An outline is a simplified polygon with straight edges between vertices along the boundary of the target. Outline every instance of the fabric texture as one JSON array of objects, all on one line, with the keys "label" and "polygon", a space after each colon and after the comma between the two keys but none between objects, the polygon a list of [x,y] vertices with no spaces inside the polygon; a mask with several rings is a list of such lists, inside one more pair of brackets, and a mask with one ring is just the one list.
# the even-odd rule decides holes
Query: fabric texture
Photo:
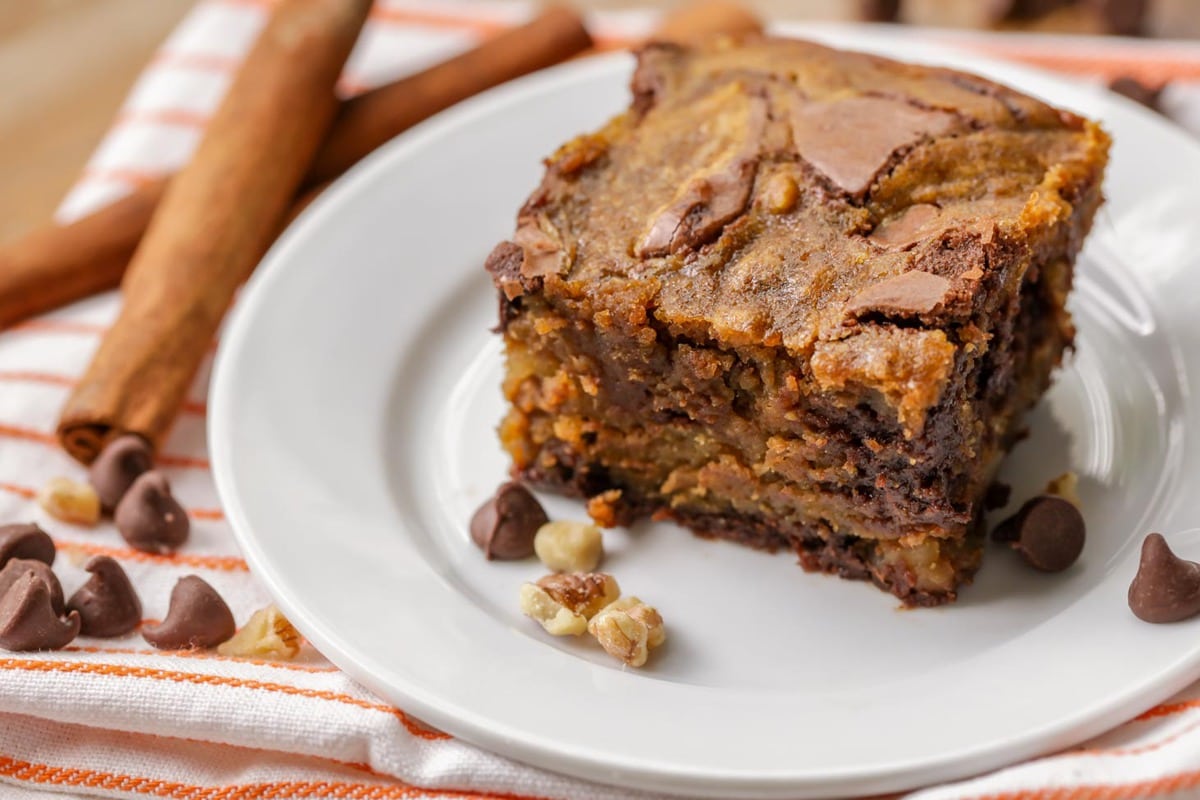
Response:
[{"label": "fabric texture", "polygon": [[[636,796],[517,764],[431,729],[362,689],[307,645],[292,663],[221,658],[213,652],[169,653],[154,651],[137,634],[118,640],[80,639],[61,653],[0,653],[0,771],[1,795],[22,797],[34,790],[128,798],[147,796],[202,798],[281,797],[482,797],[613,798]],[[0,523],[35,520],[53,535],[60,549],[56,566],[68,595],[87,578],[81,564],[92,554],[109,554],[121,562],[140,591],[147,619],[162,619],[171,587],[183,574],[200,574],[227,599],[239,623],[271,600],[244,563],[218,505],[205,444],[206,363],[159,461],[193,520],[192,539],[180,554],[154,557],[128,548],[110,523],[86,530],[50,518],[34,503],[35,490],[56,475],[84,479],[84,471],[58,448],[52,434],[59,409],[120,307],[113,292],[0,332]],[[182,165],[270,10],[267,0],[205,0],[199,3],[148,66],[59,214],[62,221],[77,217],[128,191],[131,186]],[[1021,799],[1200,796],[1200,684],[1084,746],[964,782],[912,793],[919,800],[958,798]],[[341,82],[346,95],[419,69],[528,16],[531,7],[523,3],[389,1],[378,3]],[[1073,42],[973,35],[952,37],[953,43],[1094,79],[1103,73],[1179,79],[1164,95],[1164,105],[1181,123],[1200,133],[1200,47],[1081,39]],[[654,14],[635,11],[603,14],[592,21],[604,40],[615,43],[652,29]],[[910,30],[904,34],[945,39],[949,35]]]}]

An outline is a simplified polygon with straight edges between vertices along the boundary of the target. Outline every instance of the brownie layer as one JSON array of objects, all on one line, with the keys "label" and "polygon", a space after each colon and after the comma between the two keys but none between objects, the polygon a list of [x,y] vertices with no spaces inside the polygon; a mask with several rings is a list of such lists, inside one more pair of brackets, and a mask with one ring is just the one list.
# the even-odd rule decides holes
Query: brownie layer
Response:
[{"label": "brownie layer", "polygon": [[509,371],[504,390],[513,407],[501,428],[502,441],[514,458],[514,473],[534,485],[592,499],[593,515],[610,523],[626,523],[648,515],[674,519],[700,534],[731,539],[762,548],[792,547],[805,568],[875,581],[910,604],[929,605],[953,599],[957,586],[969,579],[979,564],[978,499],[1015,430],[1019,414],[1040,396],[1073,333],[1061,303],[1070,279],[1070,264],[1060,260],[1034,271],[1017,301],[1021,309],[993,331],[990,346],[964,358],[950,393],[928,415],[924,435],[911,439],[867,405],[843,406],[795,393],[795,362],[765,350],[752,365],[741,354],[658,337],[642,358],[637,345],[615,353],[616,341],[586,325],[568,325],[534,300],[507,325]]}]

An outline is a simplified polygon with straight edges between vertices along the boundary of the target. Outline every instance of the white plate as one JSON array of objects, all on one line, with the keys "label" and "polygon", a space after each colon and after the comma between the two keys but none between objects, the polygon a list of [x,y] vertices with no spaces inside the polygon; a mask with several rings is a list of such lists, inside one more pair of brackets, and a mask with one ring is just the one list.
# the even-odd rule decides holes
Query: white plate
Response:
[{"label": "white plate", "polygon": [[[620,54],[569,64],[468,102],[387,146],[333,188],[273,250],[244,294],[221,347],[211,406],[211,446],[221,498],[252,567],[296,624],[335,663],[388,699],[456,736],[529,763],[601,781],[698,795],[821,796],[887,791],[958,777],[1070,745],[1129,717],[1200,677],[1200,627],[1141,625],[1127,610],[1125,596],[1143,533],[1162,529],[1182,552],[1199,558],[1200,494],[1187,488],[1200,470],[1196,395],[1200,361],[1200,148],[1177,129],[1103,90],[862,31],[825,32],[837,44],[979,71],[1105,121],[1117,142],[1106,187],[1110,200],[1082,257],[1073,305],[1080,329],[1078,353],[1031,419],[1033,435],[1019,446],[1004,470],[1020,498],[1069,466],[1079,472],[1090,538],[1083,559],[1065,575],[1047,576],[1020,569],[1012,553],[991,546],[978,580],[953,607],[899,613],[893,598],[866,585],[803,573],[786,554],[773,557],[655,523],[608,534],[609,568],[626,588],[657,604],[671,638],[645,670],[622,670],[587,641],[553,640],[517,613],[517,586],[540,573],[536,563],[486,563],[468,541],[468,516],[504,476],[507,464],[493,432],[502,410],[494,292],[480,266],[493,244],[511,233],[515,211],[540,177],[540,157],[626,106],[630,58]],[[551,516],[581,518],[580,504],[549,497]]]}]

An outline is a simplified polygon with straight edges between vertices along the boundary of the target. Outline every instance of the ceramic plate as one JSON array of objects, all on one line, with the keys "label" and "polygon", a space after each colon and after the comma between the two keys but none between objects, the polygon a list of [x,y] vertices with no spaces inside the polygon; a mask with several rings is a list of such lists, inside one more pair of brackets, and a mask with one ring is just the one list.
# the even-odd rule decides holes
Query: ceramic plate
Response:
[{"label": "ceramic plate", "polygon": [[[1144,532],[1161,529],[1183,554],[1200,559],[1200,494],[1190,484],[1200,472],[1200,256],[1200,147],[1172,125],[1098,88],[861,31],[823,31],[820,38],[905,59],[972,69],[1102,120],[1116,138],[1104,209],[1080,263],[1072,306],[1079,326],[1078,350],[1030,419],[1032,434],[1008,459],[1003,475],[1020,499],[1068,467],[1077,471],[1090,535],[1083,559],[1064,575],[1048,576],[1021,569],[1012,553],[992,545],[976,582],[949,608],[901,612],[893,598],[866,585],[803,573],[790,558],[699,539],[667,523],[608,532],[606,569],[661,610],[671,637],[645,670],[624,670],[589,641],[553,639],[517,612],[517,587],[541,574],[537,563],[486,563],[468,540],[469,515],[507,473],[494,429],[503,412],[494,292],[481,266],[491,246],[511,233],[516,209],[540,178],[542,156],[626,107],[631,58],[623,53],[576,62],[515,83],[462,105],[389,144],[332,188],[274,248],[247,288],[222,342],[212,395],[211,446],[221,498],[248,560],[293,621],[330,659],[385,698],[456,736],[528,763],[600,781],[695,795],[821,797],[887,791],[964,776],[1076,743],[1143,710],[1200,677],[1200,624],[1142,625],[1128,612],[1125,597]],[[580,503],[547,497],[551,517],[583,518]]]}]

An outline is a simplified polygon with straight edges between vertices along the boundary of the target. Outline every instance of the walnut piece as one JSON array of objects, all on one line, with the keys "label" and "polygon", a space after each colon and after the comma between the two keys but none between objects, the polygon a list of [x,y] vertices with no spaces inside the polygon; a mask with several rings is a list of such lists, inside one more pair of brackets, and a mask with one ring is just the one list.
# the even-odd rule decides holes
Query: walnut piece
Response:
[{"label": "walnut piece", "polygon": [[605,573],[569,573],[548,575],[538,580],[537,585],[546,591],[555,601],[588,619],[619,598],[621,589],[614,577]]},{"label": "walnut piece", "polygon": [[587,628],[590,634],[595,637],[605,651],[632,667],[640,667],[646,663],[650,649],[661,645],[665,639],[665,630],[661,616],[656,610],[636,597],[630,596],[611,603],[589,621]]},{"label": "walnut piece", "polygon": [[618,584],[612,576],[602,573],[570,573],[544,576],[536,583],[523,583],[520,592],[520,606],[522,613],[537,621],[549,634],[558,636],[582,634],[587,628],[588,619],[595,615],[619,597],[620,591]]},{"label": "walnut piece", "polygon": [[534,550],[538,557],[548,568],[557,572],[590,572],[599,564],[603,554],[602,534],[599,528],[589,523],[570,521],[551,521],[540,527],[534,537]]},{"label": "walnut piece", "polygon": [[618,522],[619,505],[623,491],[619,489],[611,489],[590,498],[587,503],[587,512],[597,526],[604,528],[616,527]]},{"label": "walnut piece", "polygon": [[790,212],[796,205],[799,193],[797,183],[791,175],[784,173],[777,173],[768,180],[764,192],[764,202],[768,210],[774,214],[784,214]]},{"label": "walnut piece", "polygon": [[37,502],[50,515],[62,521],[80,525],[93,526],[98,522],[101,514],[101,504],[96,490],[90,484],[75,481],[64,477],[56,477],[49,481],[37,495]]},{"label": "walnut piece", "polygon": [[255,612],[246,623],[232,638],[218,646],[218,653],[224,656],[244,658],[265,658],[283,660],[290,660],[298,654],[301,646],[301,635],[276,606],[271,604]]}]

